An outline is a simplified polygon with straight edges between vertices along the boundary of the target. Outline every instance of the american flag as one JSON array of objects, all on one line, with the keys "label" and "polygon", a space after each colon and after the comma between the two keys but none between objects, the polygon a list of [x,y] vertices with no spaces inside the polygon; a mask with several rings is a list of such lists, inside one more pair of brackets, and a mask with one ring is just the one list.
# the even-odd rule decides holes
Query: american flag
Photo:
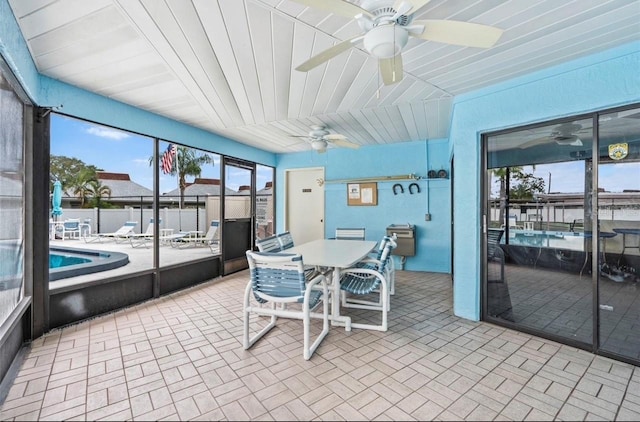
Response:
[{"label": "american flag", "polygon": [[176,154],[177,150],[176,146],[173,144],[169,144],[168,148],[164,153],[161,158],[161,166],[163,173],[167,174],[171,173],[173,165],[173,160]]}]

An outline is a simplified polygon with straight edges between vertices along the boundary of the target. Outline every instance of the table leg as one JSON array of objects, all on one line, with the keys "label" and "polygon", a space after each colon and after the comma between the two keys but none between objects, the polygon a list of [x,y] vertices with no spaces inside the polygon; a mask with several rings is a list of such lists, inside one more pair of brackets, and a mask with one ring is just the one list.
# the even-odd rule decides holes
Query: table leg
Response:
[{"label": "table leg", "polygon": [[345,331],[351,331],[351,318],[346,316],[340,316],[340,268],[335,267],[332,272],[331,293],[331,321],[332,325],[345,326]]}]

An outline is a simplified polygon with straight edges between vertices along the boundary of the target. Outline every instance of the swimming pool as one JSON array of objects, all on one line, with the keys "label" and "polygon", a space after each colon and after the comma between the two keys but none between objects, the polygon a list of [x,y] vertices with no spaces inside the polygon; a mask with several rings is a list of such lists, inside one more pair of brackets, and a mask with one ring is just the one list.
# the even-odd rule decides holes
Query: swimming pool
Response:
[{"label": "swimming pool", "polygon": [[[540,247],[575,250],[576,251],[583,251],[585,238],[583,233],[575,232],[547,231],[543,230],[539,231],[529,231],[516,229],[509,230],[508,244],[512,245],[536,247]],[[507,239],[503,236],[500,243],[507,244]]]},{"label": "swimming pool", "polygon": [[50,273],[49,280],[53,281],[76,276],[104,271],[120,267],[129,263],[128,255],[120,252],[109,252],[93,250],[75,248],[52,246],[49,253],[49,263]]}]

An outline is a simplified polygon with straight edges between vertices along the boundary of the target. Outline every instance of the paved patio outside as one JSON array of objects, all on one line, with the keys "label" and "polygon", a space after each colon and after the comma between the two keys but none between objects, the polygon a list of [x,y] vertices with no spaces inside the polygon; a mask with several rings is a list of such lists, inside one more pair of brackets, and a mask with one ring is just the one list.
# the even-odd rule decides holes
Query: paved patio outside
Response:
[{"label": "paved patio outside", "polygon": [[[393,298],[388,333],[357,330],[349,333],[335,326],[309,362],[302,359],[302,322],[281,319],[276,328],[247,352],[241,346],[242,319],[241,300],[248,275],[245,271],[56,331],[34,341],[0,411],[1,420],[125,420],[249,420],[589,420],[640,420],[640,368],[580,350],[482,322],[469,321],[453,316],[450,275],[400,271],[397,275],[397,293]],[[367,311],[350,312],[356,319],[367,315]]]}]

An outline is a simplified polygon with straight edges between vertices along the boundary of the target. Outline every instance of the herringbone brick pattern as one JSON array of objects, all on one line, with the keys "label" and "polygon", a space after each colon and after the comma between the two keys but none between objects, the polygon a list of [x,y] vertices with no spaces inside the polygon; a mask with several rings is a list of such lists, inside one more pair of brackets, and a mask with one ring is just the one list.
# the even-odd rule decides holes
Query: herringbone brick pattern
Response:
[{"label": "herringbone brick pattern", "polygon": [[[0,411],[0,420],[382,420],[640,420],[640,369],[580,350],[489,324],[469,321],[453,316],[450,276],[441,274],[399,271],[397,275],[397,294],[392,298],[389,331],[385,333],[334,327],[309,362],[302,359],[302,322],[282,319],[277,327],[247,352],[241,346],[242,320],[241,303],[247,272],[215,280],[184,291],[50,333],[34,342]],[[371,318],[368,311],[347,312],[359,321]]]}]

